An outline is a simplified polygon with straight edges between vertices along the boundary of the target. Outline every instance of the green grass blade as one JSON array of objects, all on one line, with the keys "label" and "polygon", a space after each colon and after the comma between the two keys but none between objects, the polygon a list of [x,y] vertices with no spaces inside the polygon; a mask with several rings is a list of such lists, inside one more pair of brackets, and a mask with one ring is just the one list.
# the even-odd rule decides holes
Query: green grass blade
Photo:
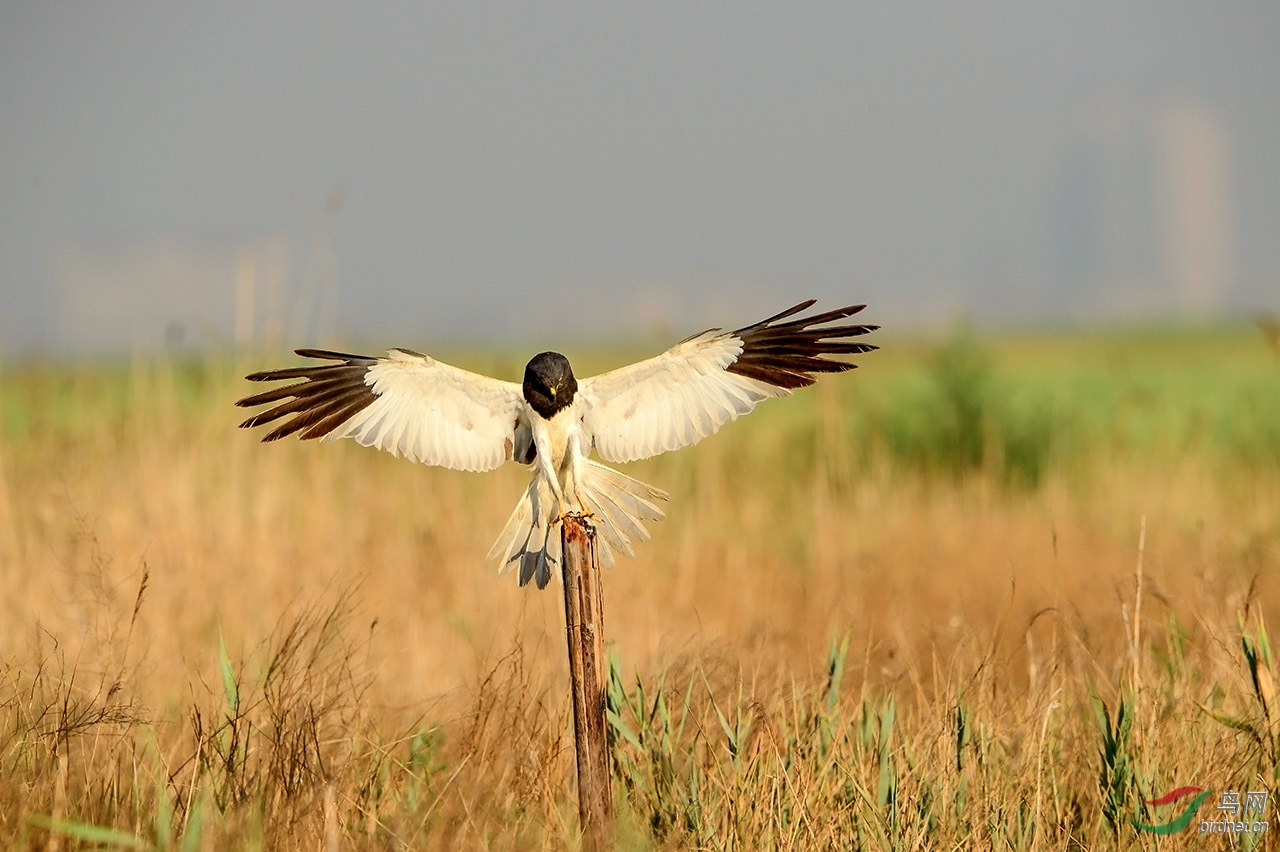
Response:
[{"label": "green grass blade", "polygon": [[131,833],[107,827],[58,819],[38,814],[27,816],[27,821],[32,825],[65,835],[87,843],[101,844],[130,849],[148,849],[152,846],[144,840]]},{"label": "green grass blade", "polygon": [[238,716],[239,706],[239,689],[223,635],[220,629],[219,634],[219,663],[227,703],[229,719]]}]

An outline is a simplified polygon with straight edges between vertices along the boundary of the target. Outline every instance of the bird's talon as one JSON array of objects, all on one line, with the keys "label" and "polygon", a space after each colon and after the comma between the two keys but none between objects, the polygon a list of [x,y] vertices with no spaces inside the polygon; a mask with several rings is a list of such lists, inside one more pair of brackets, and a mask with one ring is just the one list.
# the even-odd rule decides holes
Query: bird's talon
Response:
[{"label": "bird's talon", "polygon": [[565,518],[574,517],[584,521],[597,521],[599,517],[590,511],[578,512],[566,511],[554,517],[551,521],[552,526],[561,523]]}]

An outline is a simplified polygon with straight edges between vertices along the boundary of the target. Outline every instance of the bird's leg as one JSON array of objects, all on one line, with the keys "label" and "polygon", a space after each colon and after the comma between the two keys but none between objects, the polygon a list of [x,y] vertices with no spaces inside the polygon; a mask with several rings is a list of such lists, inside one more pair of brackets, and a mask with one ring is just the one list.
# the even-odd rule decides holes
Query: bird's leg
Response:
[{"label": "bird's leg", "polygon": [[553,526],[562,522],[565,517],[572,513],[567,510],[564,496],[557,487],[555,491],[556,506],[558,511],[551,520],[551,525]]},{"label": "bird's leg", "polygon": [[566,479],[563,490],[568,499],[569,510],[561,514],[560,521],[567,514],[573,514],[585,520],[594,520],[598,517],[588,507],[587,501],[583,499],[580,490],[584,468],[583,457],[575,435],[571,440],[564,464]]},{"label": "bird's leg", "polygon": [[574,495],[574,499],[578,507],[577,515],[584,520],[593,521],[598,519],[597,515],[589,509],[586,501],[582,499],[581,495],[577,491],[575,482]]},{"label": "bird's leg", "polygon": [[552,525],[560,523],[567,517],[574,516],[584,520],[593,521],[598,520],[598,516],[588,508],[586,503],[578,492],[575,483],[566,488],[564,492],[557,494],[557,505],[560,511],[551,521]]},{"label": "bird's leg", "polygon": [[583,499],[577,487],[578,484],[576,480],[566,486],[566,495],[568,499],[569,510],[562,514],[569,514],[576,515],[584,519],[593,520],[597,517],[588,507],[587,501]]},{"label": "bird's leg", "polygon": [[[553,526],[562,522],[565,516],[580,514],[569,501],[564,490],[556,477],[551,477],[550,480],[554,497],[558,511],[551,521]],[[582,504],[571,488],[569,492],[573,494],[579,508]]]},{"label": "bird's leg", "polygon": [[566,500],[562,501],[558,504],[561,511],[552,520],[553,525],[562,522],[566,517],[575,516],[585,520],[593,521],[598,519],[597,515],[586,507],[586,503],[575,492],[572,505]]}]

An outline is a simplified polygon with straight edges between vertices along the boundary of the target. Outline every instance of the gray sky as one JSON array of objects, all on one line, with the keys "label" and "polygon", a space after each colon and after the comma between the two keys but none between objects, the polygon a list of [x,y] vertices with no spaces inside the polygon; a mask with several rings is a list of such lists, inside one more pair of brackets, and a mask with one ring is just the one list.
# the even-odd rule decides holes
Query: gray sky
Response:
[{"label": "gray sky", "polygon": [[[355,4],[3,3],[0,23],[0,353],[159,346],[168,328],[189,342],[232,338],[237,279],[253,282],[252,330],[301,344],[348,338],[425,348],[435,341],[514,337],[532,342],[739,324],[804,297],[871,303],[868,316],[896,327],[942,322],[961,313],[983,323],[1239,312],[1280,306],[1280,10],[1273,3],[987,3],[885,4],[737,3]],[[1204,247],[1179,253],[1177,245],[1204,232]]]}]

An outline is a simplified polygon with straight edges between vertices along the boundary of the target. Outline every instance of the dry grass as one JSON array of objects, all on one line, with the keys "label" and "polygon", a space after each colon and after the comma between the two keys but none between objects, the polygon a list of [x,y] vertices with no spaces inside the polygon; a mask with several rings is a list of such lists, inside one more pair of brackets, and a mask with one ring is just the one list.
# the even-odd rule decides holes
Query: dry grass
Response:
[{"label": "dry grass", "polygon": [[[1190,413],[1188,426],[1077,430],[1074,444],[1055,432],[1029,483],[1009,476],[1013,428],[982,415],[977,455],[954,464],[915,450],[923,433],[890,417],[929,381],[927,355],[877,353],[860,373],[763,410],[694,449],[627,470],[672,492],[671,514],[636,558],[605,577],[606,619],[616,663],[612,696],[621,848],[1120,848],[1144,844],[1127,819],[1170,820],[1174,811],[1139,804],[1178,785],[1277,792],[1277,746],[1266,621],[1279,618],[1280,460],[1264,431],[1220,439],[1214,422],[1195,432],[1198,392],[1164,382],[1163,342],[1123,341],[1121,366],[1100,362],[1095,377],[1155,386],[1159,412]],[[521,469],[480,477],[418,467],[350,445],[261,445],[234,427],[240,374],[279,357],[188,364],[139,361],[126,370],[26,368],[0,375],[0,832],[4,848],[575,848],[578,836],[561,599],[495,578],[481,560],[519,493]],[[1097,345],[1062,341],[994,351],[994,382],[1067,383],[1069,355]],[[1209,379],[1275,370],[1260,338],[1205,368]],[[1145,516],[1140,613],[1134,566]],[[1201,843],[1191,830],[1162,842],[1169,849]]]}]

